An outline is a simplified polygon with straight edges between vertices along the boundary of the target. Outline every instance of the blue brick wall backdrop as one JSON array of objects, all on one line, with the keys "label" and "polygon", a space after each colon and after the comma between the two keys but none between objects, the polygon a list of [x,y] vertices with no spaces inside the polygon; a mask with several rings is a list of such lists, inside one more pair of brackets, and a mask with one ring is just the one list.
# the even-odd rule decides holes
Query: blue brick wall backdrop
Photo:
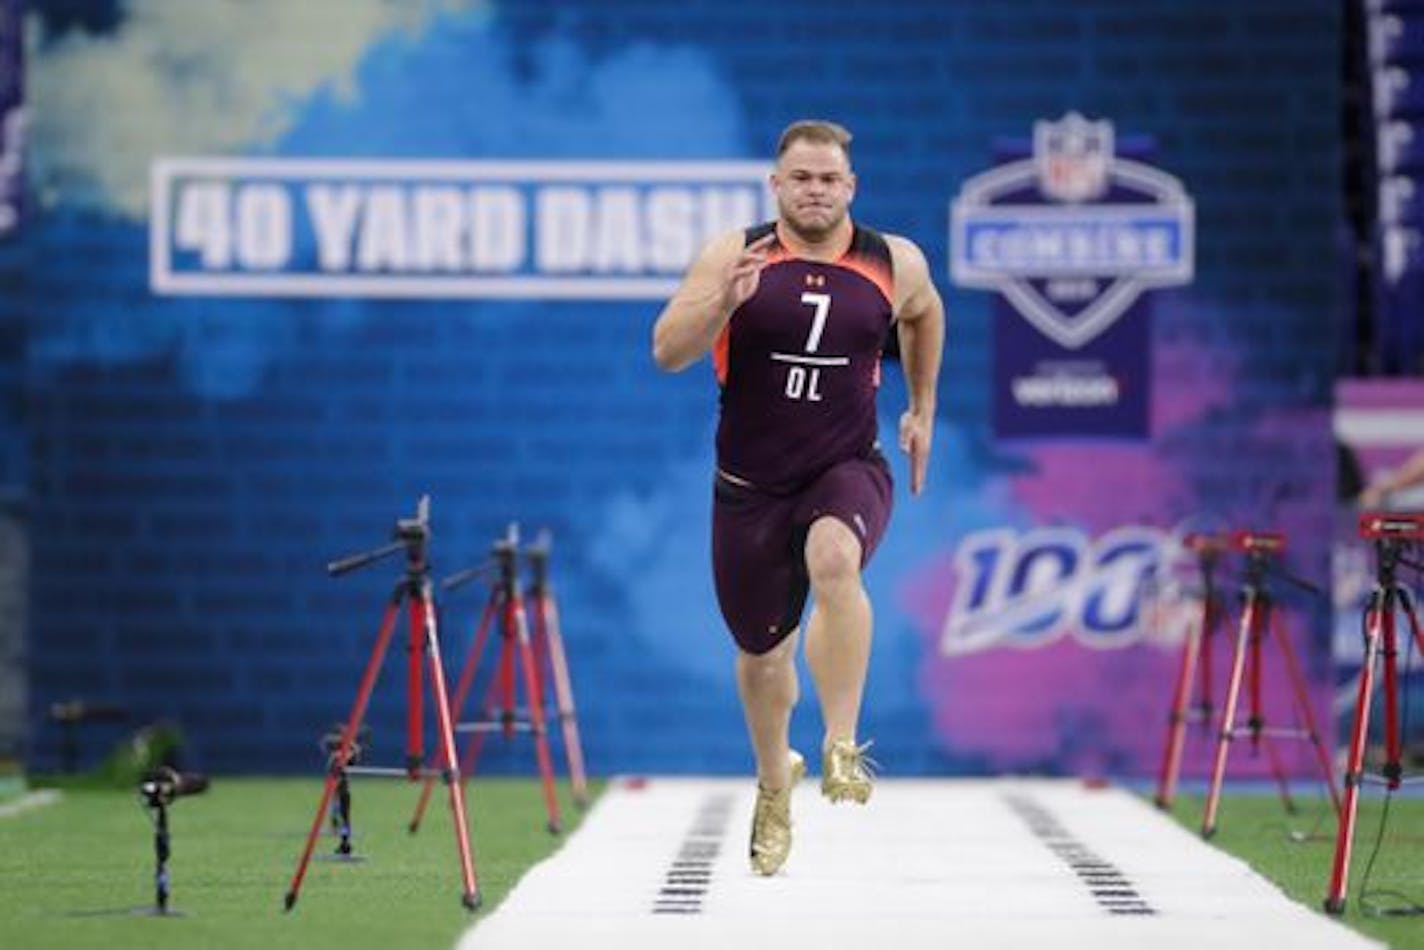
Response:
[{"label": "blue brick wall backdrop", "polygon": [[[1239,4],[1169,0],[728,4],[724,0],[488,3],[262,2],[200,15],[183,4],[133,0],[90,22],[74,22],[65,3],[33,0],[34,192],[44,208],[28,230],[27,513],[32,550],[30,764],[54,768],[59,740],[43,711],[70,696],[125,705],[133,723],[171,717],[186,730],[192,764],[219,772],[317,769],[317,734],[347,710],[396,567],[331,581],[321,571],[329,557],[379,543],[423,491],[433,494],[436,568],[450,571],[478,560],[509,519],[549,529],[589,761],[594,770],[734,771],[749,765],[726,641],[712,600],[705,547],[714,387],[708,371],[660,377],[647,354],[656,300],[453,301],[155,296],[148,288],[147,176],[152,159],[172,154],[494,159],[764,159],[785,122],[804,115],[834,116],[857,132],[858,217],[914,238],[926,250],[951,309],[935,499],[913,510],[900,490],[901,540],[872,579],[882,618],[866,721],[899,772],[976,769],[976,761],[938,746],[917,671],[923,645],[895,619],[896,576],[915,567],[914,539],[945,534],[1001,464],[987,435],[988,298],[946,286],[946,206],[964,178],[988,166],[993,141],[1073,109],[1154,139],[1159,162],[1186,181],[1199,209],[1198,278],[1176,307],[1163,307],[1157,330],[1231,352],[1240,361],[1242,412],[1327,406],[1337,288],[1337,4],[1328,0],[1255,0]],[[1314,456],[1310,440],[1199,471],[1198,498],[1238,511],[1279,471],[1281,451]],[[394,653],[371,710],[377,752],[398,758],[403,690]],[[444,603],[447,662],[457,668],[482,597],[468,590]],[[1209,455],[1255,422],[1227,411],[1178,437]],[[529,769],[528,748],[493,745],[492,769]],[[817,724],[802,716],[797,739],[809,745]],[[142,55],[155,44],[176,54],[166,63]],[[885,405],[895,408],[902,389],[892,373]],[[93,733],[88,762],[114,736]],[[308,35],[330,37],[320,55],[308,51]]]}]

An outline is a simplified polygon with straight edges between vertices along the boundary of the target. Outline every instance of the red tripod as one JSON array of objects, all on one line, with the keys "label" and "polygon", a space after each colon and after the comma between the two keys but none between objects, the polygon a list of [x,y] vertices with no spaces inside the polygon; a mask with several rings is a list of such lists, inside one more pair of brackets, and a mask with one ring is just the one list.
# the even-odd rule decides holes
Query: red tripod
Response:
[{"label": "red tripod", "polygon": [[[1265,745],[1271,769],[1287,811],[1295,810],[1273,742],[1274,738],[1305,739],[1313,745],[1337,815],[1341,807],[1329,755],[1315,723],[1304,678],[1288,635],[1282,628],[1267,581],[1268,574],[1274,574],[1310,591],[1315,586],[1284,571],[1274,560],[1285,547],[1284,537],[1277,533],[1236,532],[1231,539],[1232,547],[1247,556],[1243,589],[1245,604],[1239,624],[1233,663],[1201,832],[1207,838],[1214,834],[1230,742],[1242,735],[1249,735],[1253,750]],[[1272,633],[1286,664],[1298,713],[1305,724],[1305,729],[1267,726],[1262,701],[1263,646],[1268,632]],[[1250,697],[1250,713],[1245,726],[1238,726],[1235,719],[1243,678],[1247,678]]]},{"label": "red tripod", "polygon": [[[381,623],[376,644],[368,661],[354,703],[327,772],[322,797],[297,868],[284,901],[288,912],[295,905],[315,844],[335,791],[348,775],[359,774],[430,778],[432,773],[423,769],[422,656],[428,663],[437,717],[442,766],[440,774],[448,787],[463,885],[462,902],[470,911],[478,907],[480,899],[469,842],[464,792],[455,763],[455,743],[437,632],[437,623],[430,583],[428,555],[429,527],[429,497],[421,496],[415,518],[397,520],[394,543],[328,564],[328,573],[337,577],[403,551],[407,557],[404,576],[396,584]],[[409,608],[407,756],[405,769],[358,767],[351,764],[358,732],[404,602]]]},{"label": "red tripod", "polygon": [[1382,780],[1391,791],[1402,785],[1401,742],[1399,726],[1396,621],[1402,613],[1418,646],[1424,652],[1424,639],[1409,591],[1396,582],[1395,575],[1398,564],[1424,571],[1424,565],[1404,557],[1405,542],[1424,543],[1424,515],[1367,514],[1360,517],[1360,535],[1375,542],[1377,568],[1376,579],[1364,615],[1365,652],[1361,669],[1345,779],[1345,801],[1339,816],[1336,844],[1328,893],[1324,901],[1325,912],[1339,916],[1345,909],[1348,869],[1357,814],[1359,786],[1367,779],[1362,769],[1367,738],[1376,663],[1383,658],[1383,688],[1385,703],[1385,762],[1381,770]]},{"label": "red tripod", "polygon": [[[1213,579],[1220,557],[1227,549],[1226,539],[1219,536],[1191,533],[1184,540],[1185,547],[1196,554],[1203,585],[1200,622],[1190,630],[1183,646],[1181,662],[1174,689],[1166,742],[1155,802],[1160,809],[1170,809],[1174,798],[1188,723],[1197,722],[1209,734],[1213,714],[1212,691],[1212,662],[1214,638],[1226,613]],[[1197,682],[1198,701],[1191,705],[1191,694],[1194,675],[1198,676]]]},{"label": "red tripod", "polygon": [[[549,581],[549,568],[551,541],[548,531],[543,531],[526,552],[532,575],[527,591],[527,600],[532,605],[533,639],[538,670],[548,669],[552,675],[556,706],[563,736],[573,801],[578,808],[585,808],[588,802],[586,777],[571,680],[563,643],[556,599]],[[546,700],[541,689],[539,700],[541,704]],[[548,681],[540,678],[540,684]]]},{"label": "red tripod", "polygon": [[[535,601],[537,645],[531,635],[518,575],[518,529],[512,524],[505,536],[493,545],[491,565],[499,576],[491,588],[455,690],[450,709],[452,719],[459,720],[478,671],[495,619],[499,619],[500,647],[496,667],[487,687],[481,720],[458,723],[455,731],[472,734],[460,762],[462,775],[473,775],[485,735],[498,730],[509,740],[517,730],[530,732],[534,738],[550,833],[557,834],[561,828],[545,712],[545,695],[539,660],[546,656],[554,661],[554,674],[576,802],[586,799],[582,761],[567,672],[555,613],[545,617],[544,608],[553,606],[545,574]],[[431,782],[427,780],[410,825],[412,832],[419,828],[430,794]],[[446,580],[447,589],[488,573],[489,567],[478,567]],[[522,679],[526,708],[521,711],[516,705],[516,666]],[[547,569],[547,542],[543,543],[541,560]],[[497,697],[499,710],[496,715],[494,701]]]}]

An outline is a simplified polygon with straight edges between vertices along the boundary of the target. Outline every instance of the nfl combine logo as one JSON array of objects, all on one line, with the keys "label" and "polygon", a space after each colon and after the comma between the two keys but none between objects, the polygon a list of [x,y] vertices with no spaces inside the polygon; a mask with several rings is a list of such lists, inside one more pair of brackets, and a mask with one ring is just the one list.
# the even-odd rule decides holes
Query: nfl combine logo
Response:
[{"label": "nfl combine logo", "polygon": [[1058,122],[1038,121],[1034,128],[1034,160],[1038,167],[1041,189],[1047,198],[1066,203],[1080,203],[1097,199],[1106,192],[1108,184],[1108,169],[1113,153],[1113,127],[1109,121],[1090,122],[1074,112]]},{"label": "nfl combine logo", "polygon": [[1059,120],[1035,123],[1031,158],[1007,162],[967,180],[950,208],[951,277],[957,285],[999,291],[1039,332],[1067,350],[1076,350],[1105,332],[1146,289],[1188,283],[1193,274],[1194,208],[1178,179],[1148,165],[1116,156],[1113,125],[1108,121],[1091,121],[1071,112]]}]

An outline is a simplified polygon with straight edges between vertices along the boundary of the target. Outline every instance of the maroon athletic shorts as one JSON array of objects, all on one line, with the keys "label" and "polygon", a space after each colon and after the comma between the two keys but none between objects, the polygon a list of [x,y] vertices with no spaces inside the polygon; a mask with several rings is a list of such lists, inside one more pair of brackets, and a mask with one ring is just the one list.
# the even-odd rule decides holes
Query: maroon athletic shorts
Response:
[{"label": "maroon athletic shorts", "polygon": [[877,451],[866,458],[849,460],[833,466],[797,493],[776,496],[733,482],[720,474],[715,477],[712,536],[715,585],[722,614],[739,647],[747,653],[762,654],[774,648],[799,625],[809,588],[803,548],[810,526],[822,516],[834,516],[854,532],[862,544],[862,568],[868,562],[886,529],[892,505],[892,482],[885,459]]}]

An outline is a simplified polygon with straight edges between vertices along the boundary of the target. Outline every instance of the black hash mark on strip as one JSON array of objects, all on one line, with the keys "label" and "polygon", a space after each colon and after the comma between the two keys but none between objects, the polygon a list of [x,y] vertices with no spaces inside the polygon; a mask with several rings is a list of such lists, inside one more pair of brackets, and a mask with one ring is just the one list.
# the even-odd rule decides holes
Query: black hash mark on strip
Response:
[{"label": "black hash mark on strip", "polygon": [[681,842],[676,856],[670,864],[653,904],[653,914],[697,914],[701,912],[704,898],[711,882],[712,866],[720,850],[734,802],[733,794],[722,793],[707,796],[699,807],[691,827]]},{"label": "black hash mark on strip", "polygon": [[1056,816],[1039,803],[1023,794],[1004,794],[1004,801],[1027,825],[1032,833],[1075,872],[1098,904],[1111,915],[1152,915],[1158,913],[1138,892],[1121,870],[1095,853],[1060,824]]}]

